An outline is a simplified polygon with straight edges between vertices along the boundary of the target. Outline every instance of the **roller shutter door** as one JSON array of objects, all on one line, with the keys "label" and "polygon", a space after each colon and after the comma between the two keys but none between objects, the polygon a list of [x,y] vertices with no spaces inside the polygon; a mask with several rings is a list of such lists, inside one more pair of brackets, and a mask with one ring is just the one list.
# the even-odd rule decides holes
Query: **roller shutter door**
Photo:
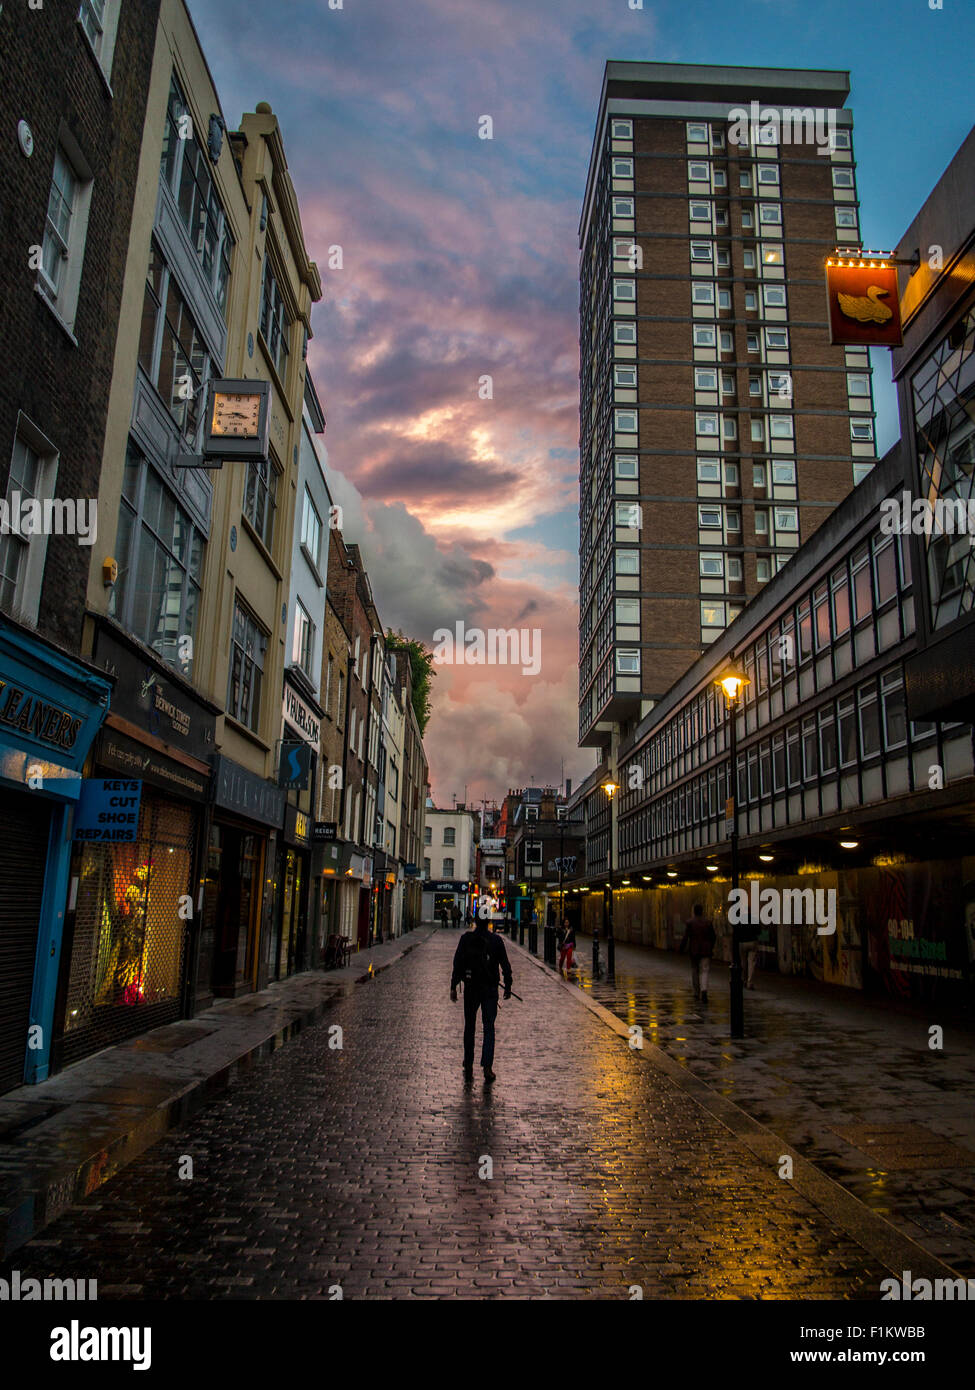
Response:
[{"label": "roller shutter door", "polygon": [[28,794],[0,790],[0,1095],[22,1084],[26,1050],[39,924],[47,860],[50,813],[49,803]]}]

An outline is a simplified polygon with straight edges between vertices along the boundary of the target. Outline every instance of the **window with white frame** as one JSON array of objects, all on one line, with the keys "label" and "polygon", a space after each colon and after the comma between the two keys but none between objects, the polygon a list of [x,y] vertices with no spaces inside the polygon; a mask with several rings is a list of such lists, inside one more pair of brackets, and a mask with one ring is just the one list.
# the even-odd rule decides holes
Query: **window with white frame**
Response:
[{"label": "window with white frame", "polygon": [[778,351],[787,350],[789,345],[788,333],[788,329],[778,329],[766,328],[766,344],[768,349]]},{"label": "window with white frame", "polygon": [[717,460],[697,459],[697,478],[699,482],[720,483],[721,476],[720,471],[720,464]]},{"label": "window with white frame", "polygon": [[725,523],[727,531],[732,531],[739,532],[741,528],[741,514],[737,509],[731,508],[727,508],[725,514]]},{"label": "window with white frame", "polygon": [[748,333],[746,336],[746,344],[748,353],[758,353],[760,349],[759,341],[759,337],[757,333]]},{"label": "window with white frame", "polygon": [[630,479],[637,479],[639,474],[637,455],[617,454],[615,458],[615,473],[617,478]]},{"label": "window with white frame", "polygon": [[638,428],[637,419],[637,412],[633,410],[627,410],[617,409],[614,413],[614,427],[617,432],[624,433],[636,433]]},{"label": "window with white frame", "polygon": [[715,288],[712,282],[707,282],[703,283],[692,283],[692,302],[698,304],[713,304],[715,299]]},{"label": "window with white frame", "polygon": [[688,164],[688,178],[690,182],[710,182],[710,170],[708,162],[698,161],[690,161]]},{"label": "window with white frame", "polygon": [[720,507],[709,507],[699,506],[699,529],[721,529],[722,525],[722,511]]},{"label": "window with white frame", "polygon": [[635,366],[627,366],[618,364],[614,366],[614,386],[626,388],[636,387],[637,383],[637,370]]},{"label": "window with white frame", "polygon": [[856,212],[853,208],[845,207],[837,207],[835,210],[835,219],[837,227],[843,229],[855,229],[857,226],[857,217]]},{"label": "window with white frame", "polygon": [[711,216],[711,203],[704,201],[690,201],[690,216],[691,220],[700,221],[706,221],[710,222]]},{"label": "window with white frame", "polygon": [[767,485],[767,466],[765,462],[755,462],[752,467],[753,479],[753,488],[757,490],[764,491]]},{"label": "window with white frame", "polygon": [[702,436],[717,436],[719,432],[718,417],[717,413],[697,412],[695,418],[697,435]]},{"label": "window with white frame", "polygon": [[741,169],[739,175],[739,185],[742,190],[751,190],[753,185],[751,171],[747,169]]},{"label": "window with white frame", "polygon": [[705,628],[714,627],[723,628],[726,624],[726,604],[720,602],[707,602],[701,603],[701,626]]},{"label": "window with white frame", "polygon": [[870,384],[870,378],[868,374],[860,373],[847,373],[847,386],[849,395],[856,396],[869,397],[871,393]]},{"label": "window with white frame", "polygon": [[734,462],[728,462],[724,463],[725,481],[727,487],[737,487],[738,483],[738,465]]},{"label": "window with white frame", "polygon": [[25,535],[12,522],[24,515],[22,508],[35,500],[41,503],[53,496],[57,473],[58,457],[54,447],[21,417],[14,440],[6,493],[6,501],[10,526],[0,536],[0,608],[16,618],[32,623],[36,622],[39,614],[48,536],[42,528],[30,529]]},{"label": "window with white frame", "polygon": [[301,545],[305,548],[317,570],[320,562],[321,519],[312,497],[310,490],[306,485],[304,496],[301,530]]},{"label": "window with white frame", "polygon": [[832,134],[830,142],[831,149],[841,149],[846,150],[851,148],[851,139],[849,130],[843,129],[836,129]]},{"label": "window with white frame", "polygon": [[733,440],[737,438],[737,422],[735,416],[722,416],[722,437],[726,440]]},{"label": "window with white frame", "polygon": [[722,310],[730,310],[732,306],[731,303],[731,293],[729,289],[719,288],[717,298],[718,308]]},{"label": "window with white frame", "polygon": [[615,196],[612,200],[614,218],[634,218],[634,199],[630,197]]},{"label": "window with white frame", "polygon": [[793,420],[791,415],[772,415],[770,422],[772,439],[792,439],[794,435]]},{"label": "window with white frame", "polygon": [[55,155],[36,284],[70,332],[74,330],[87,232],[92,186],[91,172],[78,147],[67,130],[63,130]]},{"label": "window with white frame", "polygon": [[757,535],[767,535],[769,527],[769,519],[767,510],[763,508],[756,508],[755,513],[755,530]]},{"label": "window with white frame", "polygon": [[615,506],[616,526],[631,529],[640,529],[641,521],[641,508],[637,502],[624,502],[618,501]]},{"label": "window with white frame", "polygon": [[695,389],[699,391],[716,392],[718,388],[717,370],[713,368],[695,368]]},{"label": "window with white frame", "polygon": [[617,139],[632,139],[633,133],[632,121],[628,119],[614,118],[611,123],[611,130],[612,138]]},{"label": "window with white frame", "polygon": [[743,251],[743,265],[745,270],[755,269],[756,265],[756,261],[755,250],[746,247]]},{"label": "window with white frame", "polygon": [[626,626],[640,624],[640,603],[638,599],[624,598],[616,598],[616,624]]},{"label": "window with white frame", "polygon": [[632,178],[634,165],[632,158],[624,157],[614,157],[612,161],[612,173],[614,178]]},{"label": "window with white frame", "polygon": [[121,0],[81,0],[78,16],[78,22],[106,78],[110,79],[119,18]]},{"label": "window with white frame", "polygon": [[712,246],[710,242],[690,242],[690,255],[692,261],[705,262],[710,262],[712,259]]},{"label": "window with white frame", "polygon": [[724,556],[720,553],[710,553],[700,552],[700,573],[702,577],[711,578],[722,578],[724,574]]},{"label": "window with white frame", "polygon": [[770,185],[778,185],[780,181],[778,165],[764,161],[758,165],[758,180],[759,184]]},{"label": "window with white frame", "polygon": [[634,549],[616,549],[616,573],[620,575],[639,575],[639,552]]},{"label": "window with white frame", "polygon": [[299,665],[308,677],[313,677],[314,637],[314,625],[309,614],[300,600],[296,600],[295,623],[292,648],[292,663]]},{"label": "window with white frame", "polygon": [[730,251],[726,248],[718,247],[716,254],[716,264],[719,269],[729,269],[731,265],[731,258]]},{"label": "window with white frame", "polygon": [[760,203],[759,215],[762,225],[777,224],[781,224],[782,220],[781,207],[778,203]]},{"label": "window with white frame", "polygon": [[787,301],[786,290],[783,285],[765,285],[763,288],[763,297],[766,308],[773,308],[786,307]]},{"label": "window with white frame", "polygon": [[623,237],[614,238],[613,245],[613,253],[614,259],[635,260],[636,243],[631,238]]},{"label": "window with white frame", "polygon": [[742,559],[738,556],[727,556],[727,576],[729,580],[736,581],[742,580],[743,576],[743,572]]},{"label": "window with white frame", "polygon": [[851,439],[859,442],[872,441],[874,436],[873,424],[871,420],[861,420],[851,419]]},{"label": "window with white frame", "polygon": [[736,382],[733,373],[723,372],[721,376],[721,391],[723,395],[734,396],[736,392]]},{"label": "window with white frame", "polygon": [[746,311],[753,311],[757,310],[757,295],[755,291],[745,291],[745,307]]},{"label": "window with white frame", "polygon": [[776,530],[780,532],[798,532],[798,514],[796,508],[775,508],[774,513]]},{"label": "window with white frame", "polygon": [[762,265],[773,266],[781,266],[784,262],[784,249],[782,245],[778,244],[763,242],[761,249]]},{"label": "window with white frame", "polygon": [[721,352],[734,352],[734,341],[733,334],[729,331],[722,331],[720,335],[720,348]]},{"label": "window with white frame", "polygon": [[727,184],[727,179],[726,172],[720,168],[714,168],[712,175],[712,183],[714,188],[725,188]]},{"label": "window with white frame", "polygon": [[758,557],[756,561],[756,577],[759,582],[768,582],[771,576],[771,565],[769,557]]},{"label": "window with white frame", "polygon": [[688,143],[693,143],[708,144],[708,127],[706,124],[694,123],[687,123],[686,130]]},{"label": "window with white frame", "polygon": [[630,649],[618,648],[616,652],[616,669],[618,674],[627,674],[640,675],[640,653],[638,649]]},{"label": "window with white frame", "polygon": [[752,211],[748,209],[743,209],[741,213],[741,224],[743,230],[751,230],[754,225],[754,219]]},{"label": "window with white frame", "polygon": [[636,297],[636,288],[635,281],[616,278],[613,282],[613,296],[615,300],[624,301],[634,301]]},{"label": "window with white frame", "polygon": [[845,166],[835,166],[832,170],[832,179],[834,188],[847,189],[852,189],[854,186],[854,176],[852,168]]},{"label": "window with white frame", "polygon": [[714,347],[716,340],[716,331],[713,326],[699,325],[695,325],[693,329],[693,340],[695,346],[706,347]]},{"label": "window with white frame", "polygon": [[789,373],[780,373],[770,372],[769,377],[769,391],[770,399],[773,404],[791,402],[793,393],[792,384],[792,379]]},{"label": "window with white frame", "polygon": [[753,442],[764,442],[765,436],[765,423],[763,417],[752,417],[750,425],[750,437]]},{"label": "window with white frame", "polygon": [[761,398],[762,394],[762,385],[761,378],[756,376],[749,376],[749,395],[753,397]]},{"label": "window with white frame", "polygon": [[783,485],[796,485],[796,464],[791,461],[773,461],[772,466],[773,483]]},{"label": "window with white frame", "polygon": [[637,340],[637,329],[635,324],[631,323],[614,323],[613,329],[614,341],[619,344],[626,345],[636,344]]}]

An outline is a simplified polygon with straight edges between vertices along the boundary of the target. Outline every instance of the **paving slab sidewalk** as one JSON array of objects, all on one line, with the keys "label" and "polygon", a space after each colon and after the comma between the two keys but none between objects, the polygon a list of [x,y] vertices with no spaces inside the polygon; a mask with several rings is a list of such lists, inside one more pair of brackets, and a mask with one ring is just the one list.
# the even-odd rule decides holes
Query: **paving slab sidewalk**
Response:
[{"label": "paving slab sidewalk", "polygon": [[[660,1050],[688,1090],[703,1087],[731,1107],[726,1122],[735,1125],[734,1113],[748,1118],[761,1149],[776,1139],[780,1152],[800,1156],[817,1171],[962,1277],[975,1279],[975,1040],[970,1019],[919,1006],[889,1005],[834,986],[758,971],[755,990],[745,990],[745,1039],[730,1039],[728,969],[721,961],[713,964],[708,1005],[694,1001],[687,957],[628,943],[616,943],[614,980],[605,979],[605,940],[600,943],[603,974],[593,980],[591,938],[579,935],[575,970],[567,986],[626,1026],[642,1028],[646,1045]],[[929,1047],[931,1025],[943,1026],[943,1047]]]},{"label": "paving slab sidewalk", "polygon": [[71,1066],[38,1086],[21,1086],[0,1099],[0,1258],[5,1258],[75,1202],[88,1195],[140,1155],[170,1129],[182,1123],[228,1086],[233,1078],[319,1020],[330,1004],[394,963],[439,929],[425,924],[410,933],[356,953],[345,969],[307,972],[273,984],[261,992],[218,1001],[202,1013],[106,1049]]}]

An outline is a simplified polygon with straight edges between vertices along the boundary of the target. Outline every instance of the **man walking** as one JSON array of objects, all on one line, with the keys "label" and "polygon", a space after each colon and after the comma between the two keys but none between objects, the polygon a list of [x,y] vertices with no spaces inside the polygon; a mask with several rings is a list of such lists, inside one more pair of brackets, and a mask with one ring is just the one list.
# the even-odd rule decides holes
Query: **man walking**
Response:
[{"label": "man walking", "polygon": [[457,985],[464,983],[464,1077],[472,1079],[476,1020],[479,1009],[482,1017],[481,1064],[486,1085],[496,1080],[493,1065],[495,1042],[495,1024],[498,1006],[499,970],[504,976],[504,999],[511,997],[512,973],[504,942],[490,930],[487,919],[479,919],[472,931],[465,932],[458,944],[454,957],[450,988],[450,999],[457,1002]]},{"label": "man walking", "polygon": [[692,984],[695,998],[707,1005],[710,966],[716,940],[716,934],[711,920],[704,917],[702,904],[694,904],[693,915],[685,924],[685,930],[680,945],[680,952],[689,949],[692,969]]},{"label": "man walking", "polygon": [[453,928],[458,929],[460,925],[461,915],[460,905],[455,898],[451,911]]}]

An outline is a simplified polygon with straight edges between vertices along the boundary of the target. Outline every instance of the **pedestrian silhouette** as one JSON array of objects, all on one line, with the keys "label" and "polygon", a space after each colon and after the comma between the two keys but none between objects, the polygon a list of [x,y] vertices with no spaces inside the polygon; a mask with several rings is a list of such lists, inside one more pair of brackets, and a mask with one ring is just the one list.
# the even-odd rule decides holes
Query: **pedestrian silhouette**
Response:
[{"label": "pedestrian silhouette", "polygon": [[692,969],[692,984],[695,998],[706,1004],[708,1000],[708,986],[711,961],[716,941],[716,934],[711,920],[705,917],[702,904],[694,904],[693,915],[685,924],[685,930],[680,945],[680,952],[689,949]]},{"label": "pedestrian silhouette", "polygon": [[511,997],[512,973],[505,946],[500,937],[491,932],[487,920],[479,918],[473,930],[463,933],[454,956],[450,990],[451,1001],[457,1002],[457,986],[463,984],[464,1024],[464,1077],[470,1079],[473,1075],[474,1046],[477,1014],[481,1012],[482,1026],[481,1064],[486,1084],[496,1079],[493,1067],[495,1044],[495,1025],[498,1007],[499,973],[503,975],[505,1000]]}]

